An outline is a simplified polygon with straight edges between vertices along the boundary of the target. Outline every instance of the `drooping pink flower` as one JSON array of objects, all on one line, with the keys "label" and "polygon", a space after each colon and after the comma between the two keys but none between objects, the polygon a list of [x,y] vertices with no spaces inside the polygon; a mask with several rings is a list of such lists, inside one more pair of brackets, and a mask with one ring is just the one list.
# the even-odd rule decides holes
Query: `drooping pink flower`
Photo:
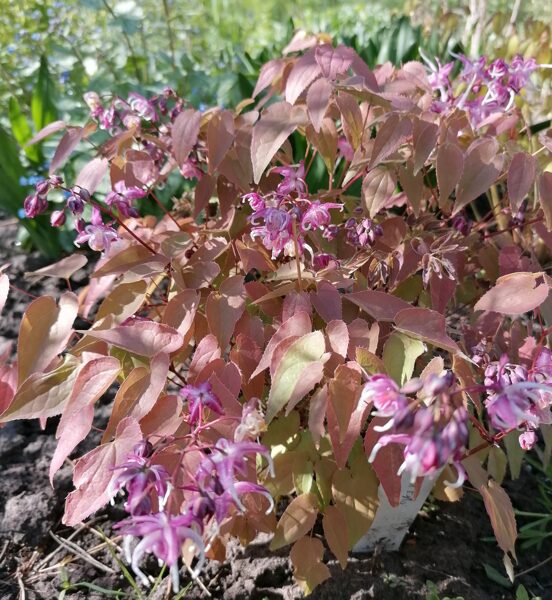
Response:
[{"label": "drooping pink flower", "polygon": [[253,398],[243,405],[242,411],[242,415],[240,423],[236,428],[234,434],[234,442],[240,442],[246,440],[255,440],[262,432],[266,431],[266,423],[262,413],[260,410],[260,400],[257,398]]},{"label": "drooping pink flower", "polygon": [[[192,540],[198,557],[198,562],[195,568],[194,575],[199,573],[205,561],[205,550],[202,537],[194,528],[194,517],[190,514],[172,516],[162,511],[155,514],[133,516],[119,523],[115,526],[125,537],[125,553],[132,568],[146,586],[150,584],[148,577],[140,568],[140,563],[146,553],[152,553],[161,561],[169,566],[174,592],[178,591],[179,585],[179,578],[178,561],[181,555],[181,548],[185,541]],[[132,551],[130,545],[131,537],[142,538]]]},{"label": "drooping pink flower", "polygon": [[186,385],[180,391],[180,395],[188,401],[189,412],[188,423],[195,424],[201,421],[203,413],[207,408],[219,415],[224,414],[223,408],[217,396],[213,392],[210,382],[204,382],[197,385]]},{"label": "drooping pink flower", "polygon": [[65,224],[66,220],[66,218],[65,211],[61,210],[55,210],[57,211],[53,211],[50,217],[50,222],[53,227],[60,227]]},{"label": "drooping pink flower", "polygon": [[305,168],[304,163],[302,160],[297,167],[296,165],[276,167],[271,171],[282,176],[283,180],[277,185],[277,191],[281,196],[286,196],[294,192],[300,195],[305,193],[307,188],[306,183],[304,179],[305,175]]},{"label": "drooping pink flower", "polygon": [[315,253],[312,260],[313,268],[317,271],[328,268],[336,268],[340,265],[335,255],[327,253]]},{"label": "drooping pink flower", "polygon": [[265,446],[251,441],[233,442],[221,437],[216,444],[211,454],[205,456],[198,469],[196,478],[200,488],[206,488],[215,480],[222,490],[226,491],[241,511],[245,509],[240,500],[236,482],[236,475],[245,475],[250,455],[255,455],[259,454],[265,457],[268,461],[271,472],[273,474],[273,466],[270,453]]},{"label": "drooping pink flower", "polygon": [[146,190],[136,186],[127,187],[123,179],[114,183],[113,190],[106,195],[105,201],[107,205],[115,207],[122,216],[127,217],[137,217],[138,213],[135,208],[131,205],[131,201],[145,197],[147,194]]},{"label": "drooping pink flower", "polygon": [[519,435],[519,443],[522,449],[526,451],[531,450],[537,442],[537,436],[534,430],[528,430]]},{"label": "drooping pink flower", "polygon": [[485,403],[488,415],[494,428],[500,431],[505,431],[518,428],[525,424],[536,428],[541,423],[547,423],[551,421],[550,405],[552,398],[552,388],[551,384],[526,381],[521,381],[504,387],[498,392],[490,396]]},{"label": "drooping pink flower", "polygon": [[509,71],[510,78],[509,79],[509,84],[515,93],[519,93],[529,83],[531,74],[538,68],[538,64],[534,58],[524,59],[521,55],[517,55],[511,60]]},{"label": "drooping pink flower", "polygon": [[144,442],[137,445],[129,455],[124,463],[114,468],[121,471],[113,481],[113,493],[125,489],[127,493],[127,499],[124,506],[125,510],[132,515],[144,515],[150,513],[152,509],[151,494],[155,494],[161,504],[169,489],[169,474],[163,466],[151,463],[149,459],[151,444]]},{"label": "drooping pink flower", "polygon": [[112,242],[118,239],[117,232],[110,226],[103,223],[100,210],[94,205],[90,224],[86,225],[79,222],[77,224],[77,229],[79,233],[75,241],[76,245],[87,243],[92,250],[103,252],[108,251]]},{"label": "drooping pink flower", "polygon": [[391,417],[399,411],[407,406],[408,402],[407,398],[402,394],[396,382],[387,375],[378,374],[369,378],[361,393],[360,402],[372,402],[377,411],[374,415],[384,417]]},{"label": "drooping pink flower", "polygon": [[45,212],[48,208],[48,202],[46,198],[37,194],[33,194],[26,197],[24,201],[24,207],[25,215],[29,218],[34,218],[39,215]]},{"label": "drooping pink flower", "polygon": [[128,102],[134,112],[143,119],[148,121],[155,122],[157,119],[157,115],[154,103],[150,101],[141,95],[135,92],[131,92],[128,97]]},{"label": "drooping pink flower", "polygon": [[457,471],[458,477],[456,483],[446,482],[450,486],[457,487],[461,486],[465,479],[465,471],[460,462],[463,456],[468,439],[467,416],[466,410],[462,407],[455,409],[448,421],[443,425],[440,419],[436,419],[434,406],[422,406],[416,410],[412,424],[405,420],[405,427],[394,427],[394,432],[381,436],[373,449],[369,459],[370,463],[374,460],[380,448],[393,443],[404,445],[404,460],[397,473],[399,475],[406,471],[410,474],[412,483],[420,476],[434,476],[447,464],[453,465]]},{"label": "drooping pink flower", "polygon": [[347,233],[347,242],[352,245],[358,247],[373,246],[378,238],[383,235],[383,230],[381,226],[369,218],[363,218],[360,222],[352,217],[345,222],[345,230]]},{"label": "drooping pink flower", "polygon": [[322,203],[319,201],[312,201],[307,209],[303,214],[300,223],[302,231],[316,230],[318,229],[323,230],[330,224],[331,220],[330,209],[336,209],[343,210],[343,205],[338,203]]}]

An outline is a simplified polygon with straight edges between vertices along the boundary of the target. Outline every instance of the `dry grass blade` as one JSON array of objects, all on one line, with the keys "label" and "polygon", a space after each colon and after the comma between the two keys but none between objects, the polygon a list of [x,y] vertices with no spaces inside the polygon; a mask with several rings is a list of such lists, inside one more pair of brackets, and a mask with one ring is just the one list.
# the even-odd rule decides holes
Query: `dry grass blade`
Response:
[{"label": "dry grass blade", "polygon": [[190,567],[185,563],[184,563],[188,572],[192,578],[192,580],[198,584],[201,589],[207,596],[207,597],[211,598],[212,596],[211,594],[205,585],[198,576],[195,576],[195,575]]},{"label": "dry grass blade", "polygon": [[55,534],[51,530],[49,533],[56,542],[77,555],[84,560],[95,567],[109,574],[113,574],[116,572],[110,567],[108,567],[103,564],[90,555],[89,553],[76,544],[68,540],[61,538]]}]

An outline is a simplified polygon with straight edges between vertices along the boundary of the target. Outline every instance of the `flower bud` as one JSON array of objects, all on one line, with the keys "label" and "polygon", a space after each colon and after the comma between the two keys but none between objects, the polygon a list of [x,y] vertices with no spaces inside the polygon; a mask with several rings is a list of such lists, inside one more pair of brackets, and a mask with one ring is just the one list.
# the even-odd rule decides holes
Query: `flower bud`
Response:
[{"label": "flower bud", "polygon": [[57,210],[51,213],[50,222],[53,227],[60,227],[65,224],[66,220],[66,216],[64,211],[62,210]]}]

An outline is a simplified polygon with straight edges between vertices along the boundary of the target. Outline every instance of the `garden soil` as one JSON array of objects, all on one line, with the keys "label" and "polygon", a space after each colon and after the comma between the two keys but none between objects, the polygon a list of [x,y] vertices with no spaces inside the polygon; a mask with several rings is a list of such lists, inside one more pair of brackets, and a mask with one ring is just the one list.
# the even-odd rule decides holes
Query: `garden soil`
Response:
[{"label": "garden soil", "polygon": [[[49,463],[55,448],[56,419],[50,419],[44,431],[37,422],[17,421],[9,423],[0,429],[0,600],[48,600],[57,598],[66,586],[65,599],[138,598],[116,563],[117,550],[108,551],[97,530],[112,536],[110,524],[124,516],[116,507],[108,507],[96,515],[89,527],[70,529],[61,524],[64,499],[71,487],[70,465],[61,469],[52,488],[48,479]],[[494,600],[515,598],[515,588],[507,589],[486,577],[484,563],[503,573],[500,550],[497,546],[480,496],[468,487],[462,501],[452,504],[430,501],[421,511],[401,549],[396,552],[367,554],[350,558],[346,569],[342,570],[328,550],[325,558],[333,576],[312,592],[312,600],[371,599],[382,600],[462,598],[466,600]],[[229,558],[226,563],[211,562],[200,578],[212,597],[227,600],[295,600],[304,596],[294,582],[286,548],[273,554],[268,549],[268,540],[260,540],[244,550],[229,545]],[[47,264],[37,253],[25,254],[15,245],[17,224],[9,220],[0,220],[0,265],[9,262],[12,284],[33,295],[58,294],[65,286],[59,288],[56,280],[48,279],[32,284],[23,274]],[[521,479],[506,485],[516,509],[540,511],[536,475],[525,466]],[[21,317],[31,298],[13,289],[0,319],[0,343],[16,339]],[[548,563],[518,578],[529,592],[546,600],[552,600],[552,565]],[[537,551],[518,551],[518,572],[530,569],[552,554],[550,544]],[[193,600],[208,597],[200,585],[193,583],[184,598]],[[105,402],[97,410],[96,427],[106,423],[109,405]],[[167,599],[167,581],[162,581],[151,600]],[[98,439],[90,439],[79,446],[79,454],[91,448]],[[75,286],[85,285],[85,274],[74,279]],[[160,573],[156,563],[152,560],[147,572]],[[71,548],[63,541],[70,537],[75,547]],[[190,580],[183,571],[182,582]],[[92,565],[90,556],[100,563]]]}]

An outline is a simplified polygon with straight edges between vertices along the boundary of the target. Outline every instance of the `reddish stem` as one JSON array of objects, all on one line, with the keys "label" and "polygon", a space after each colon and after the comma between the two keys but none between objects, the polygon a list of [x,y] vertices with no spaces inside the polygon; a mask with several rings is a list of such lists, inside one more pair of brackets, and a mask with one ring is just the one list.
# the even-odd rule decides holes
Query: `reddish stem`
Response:
[{"label": "reddish stem", "polygon": [[177,226],[181,231],[184,231],[180,225],[174,217],[166,207],[162,204],[153,191],[153,190],[149,189],[149,194],[154,200],[159,207]]}]

